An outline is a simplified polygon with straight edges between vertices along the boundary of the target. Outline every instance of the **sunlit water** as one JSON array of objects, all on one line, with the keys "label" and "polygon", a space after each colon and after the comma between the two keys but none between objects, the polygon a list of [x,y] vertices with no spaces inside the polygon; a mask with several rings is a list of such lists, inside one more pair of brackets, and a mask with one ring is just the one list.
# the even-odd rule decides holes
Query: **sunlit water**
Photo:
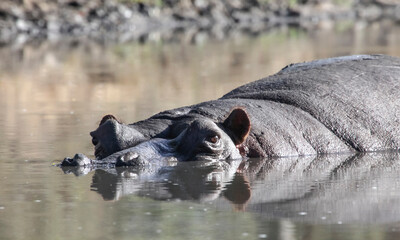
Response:
[{"label": "sunlit water", "polygon": [[400,232],[400,156],[394,153],[368,154],[364,156],[336,155],[319,158],[314,157],[273,159],[252,159],[243,165],[236,161],[224,164],[224,168],[204,163],[184,163],[167,167],[159,174],[148,172],[133,172],[127,169],[117,170],[61,169],[51,164],[80,151],[89,155],[93,152],[88,133],[94,129],[103,115],[111,112],[127,122],[134,122],[163,110],[217,98],[235,87],[271,74],[290,63],[334,56],[364,53],[381,53],[400,56],[400,27],[386,23],[362,24],[342,23],[335,25],[324,25],[308,31],[284,27],[253,37],[237,34],[223,40],[199,38],[194,42],[184,39],[174,42],[152,41],[144,43],[99,44],[83,41],[41,42],[0,48],[0,198],[0,239],[277,239],[399,239]]}]

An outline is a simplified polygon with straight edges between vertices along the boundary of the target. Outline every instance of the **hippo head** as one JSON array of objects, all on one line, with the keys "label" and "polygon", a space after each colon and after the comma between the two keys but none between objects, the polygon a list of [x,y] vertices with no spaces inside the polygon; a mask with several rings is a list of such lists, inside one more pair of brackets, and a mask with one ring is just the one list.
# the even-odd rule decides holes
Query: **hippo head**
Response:
[{"label": "hippo head", "polygon": [[220,123],[216,123],[209,119],[204,117],[198,118],[187,125],[176,138],[172,139],[154,138],[143,142],[133,147],[116,154],[118,154],[117,166],[134,166],[144,164],[150,160],[164,158],[171,158],[180,161],[207,160],[236,159],[241,158],[239,147],[246,139],[250,131],[250,121],[246,112],[240,108],[235,108],[224,121]]}]

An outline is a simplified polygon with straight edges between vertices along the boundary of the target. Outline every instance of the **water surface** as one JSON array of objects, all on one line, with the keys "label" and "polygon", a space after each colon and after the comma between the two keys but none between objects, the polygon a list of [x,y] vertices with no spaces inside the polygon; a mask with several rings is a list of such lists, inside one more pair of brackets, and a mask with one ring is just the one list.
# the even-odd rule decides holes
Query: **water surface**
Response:
[{"label": "water surface", "polygon": [[163,110],[217,98],[233,88],[276,72],[287,64],[319,58],[352,54],[381,53],[400,56],[400,27],[386,22],[372,24],[344,22],[339,24],[327,24],[308,29],[281,27],[253,37],[238,33],[221,40],[199,34],[194,36],[188,35],[176,41],[166,42],[156,36],[150,36],[148,42],[112,43],[102,44],[84,40],[44,41],[0,47],[0,180],[0,239],[291,239],[398,239],[400,235],[400,157],[396,153],[357,155],[337,155],[315,158],[252,159],[243,165],[236,161],[216,166],[203,163],[192,163],[166,167],[161,174],[118,170],[61,169],[51,164],[79,152],[91,155],[93,151],[88,133],[94,129],[103,115],[113,113],[128,123],[137,121]]}]

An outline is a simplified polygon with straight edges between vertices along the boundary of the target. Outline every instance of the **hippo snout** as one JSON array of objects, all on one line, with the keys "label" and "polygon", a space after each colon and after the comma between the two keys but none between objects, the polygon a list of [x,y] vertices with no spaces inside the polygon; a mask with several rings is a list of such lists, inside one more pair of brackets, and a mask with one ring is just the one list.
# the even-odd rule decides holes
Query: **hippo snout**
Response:
[{"label": "hippo snout", "polygon": [[61,166],[65,167],[66,166],[86,166],[92,164],[92,160],[87,157],[84,154],[78,153],[72,158],[66,158],[62,161]]}]

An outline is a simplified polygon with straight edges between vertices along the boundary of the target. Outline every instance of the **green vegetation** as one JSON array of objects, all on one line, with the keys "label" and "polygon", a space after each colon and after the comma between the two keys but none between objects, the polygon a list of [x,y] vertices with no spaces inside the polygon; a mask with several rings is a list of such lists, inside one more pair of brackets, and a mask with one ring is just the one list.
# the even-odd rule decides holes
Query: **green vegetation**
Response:
[{"label": "green vegetation", "polygon": [[333,0],[333,3],[336,5],[345,7],[349,7],[353,5],[354,4],[354,0]]}]

